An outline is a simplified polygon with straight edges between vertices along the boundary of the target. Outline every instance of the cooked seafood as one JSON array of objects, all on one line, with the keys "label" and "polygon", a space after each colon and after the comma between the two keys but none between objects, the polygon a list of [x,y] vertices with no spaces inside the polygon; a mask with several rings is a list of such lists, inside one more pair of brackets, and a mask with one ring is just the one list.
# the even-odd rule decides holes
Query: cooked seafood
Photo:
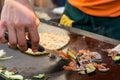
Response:
[{"label": "cooked seafood", "polygon": [[81,74],[86,74],[87,73],[88,74],[93,72],[97,69],[102,72],[105,72],[109,70],[110,69],[105,66],[107,65],[103,63],[99,63],[102,61],[102,56],[97,52],[92,52],[88,50],[79,50],[79,52],[78,53],[71,49],[68,49],[67,53],[63,52],[65,51],[60,51],[59,55],[62,57],[66,59],[69,59],[70,61],[69,65],[62,67],[66,70],[69,70],[76,71]]},{"label": "cooked seafood", "polygon": [[105,49],[101,50],[104,51],[108,53],[108,57],[109,55],[115,63],[119,63],[120,61],[120,44],[115,47],[111,49]]}]

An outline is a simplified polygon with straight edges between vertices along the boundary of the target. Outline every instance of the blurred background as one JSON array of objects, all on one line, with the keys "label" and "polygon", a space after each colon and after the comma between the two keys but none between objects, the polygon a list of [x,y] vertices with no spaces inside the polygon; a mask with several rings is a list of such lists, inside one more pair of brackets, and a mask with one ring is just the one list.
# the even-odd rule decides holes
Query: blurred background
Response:
[{"label": "blurred background", "polygon": [[40,19],[44,19],[49,20],[52,18],[52,19],[60,17],[64,10],[64,7],[67,0],[29,0],[32,5],[34,8],[37,15]]},{"label": "blurred background", "polygon": [[30,0],[31,4],[37,7],[44,8],[49,8],[60,7],[65,5],[66,0]]},{"label": "blurred background", "polygon": [[[57,16],[60,15],[63,13],[66,0],[29,0],[33,7],[34,7],[35,11],[39,18],[50,19],[51,16],[52,18],[56,17],[56,15],[51,15],[53,14],[57,14]],[[4,0],[0,0],[0,12],[1,14],[2,7],[4,3]]]}]

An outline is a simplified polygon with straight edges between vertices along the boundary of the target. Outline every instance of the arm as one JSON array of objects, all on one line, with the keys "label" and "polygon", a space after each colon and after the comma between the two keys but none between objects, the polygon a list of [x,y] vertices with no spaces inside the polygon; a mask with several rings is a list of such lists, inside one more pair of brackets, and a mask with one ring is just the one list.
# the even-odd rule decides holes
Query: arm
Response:
[{"label": "arm", "polygon": [[32,42],[32,49],[33,51],[37,51],[39,41],[39,37],[37,27],[39,24],[39,20],[35,14],[29,2],[29,0],[5,0],[5,1],[1,15],[0,26],[0,42],[4,43],[8,42],[5,39],[4,34],[5,36],[5,32],[8,32],[9,40],[9,42],[12,48],[16,48],[18,44],[20,49],[22,51],[26,51],[27,49],[26,39],[26,35],[29,35]]}]

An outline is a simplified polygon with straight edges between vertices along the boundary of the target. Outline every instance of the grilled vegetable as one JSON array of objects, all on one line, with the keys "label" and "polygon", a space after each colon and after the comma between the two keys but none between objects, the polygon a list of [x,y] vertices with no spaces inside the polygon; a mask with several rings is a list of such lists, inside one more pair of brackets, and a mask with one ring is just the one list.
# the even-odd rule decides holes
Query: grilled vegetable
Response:
[{"label": "grilled vegetable", "polygon": [[37,76],[33,76],[33,78],[42,79],[45,77],[45,74],[40,74]]},{"label": "grilled vegetable", "polygon": [[82,70],[77,73],[81,74],[88,74],[93,73],[96,69],[93,64],[88,64],[85,66],[86,70]]},{"label": "grilled vegetable", "polygon": [[[72,58],[70,59],[71,61],[69,65],[68,66],[64,66],[64,69],[67,70],[77,71],[79,74],[89,74],[95,72],[96,68],[97,69],[100,71],[104,72],[109,71],[109,68],[106,67],[106,64],[100,62],[102,62],[102,56],[97,52],[92,52],[88,50],[84,50],[83,48],[83,50],[79,50],[79,52],[77,53],[73,50],[72,49],[68,49],[67,54]],[[120,60],[120,58],[115,58],[118,60]],[[71,63],[74,63],[74,65],[72,64]]]},{"label": "grilled vegetable", "polygon": [[116,56],[113,58],[114,62],[119,63],[120,61],[120,56]]},{"label": "grilled vegetable", "polygon": [[84,75],[82,74],[86,74],[87,73],[83,70],[82,70],[77,73]]},{"label": "grilled vegetable", "polygon": [[14,75],[14,73],[12,72],[10,72],[6,70],[7,71],[3,71],[3,75],[8,78],[12,75]]},{"label": "grilled vegetable", "polygon": [[111,49],[103,49],[103,51],[107,52],[109,57],[110,55],[112,59],[115,63],[120,63],[120,44],[115,47]]},{"label": "grilled vegetable", "polygon": [[68,51],[67,50],[67,54],[73,59],[76,59],[76,57],[72,52]]},{"label": "grilled vegetable", "polygon": [[4,57],[0,58],[0,61],[5,60],[7,60],[13,58],[13,56],[8,56],[10,57]]},{"label": "grilled vegetable", "polygon": [[94,72],[96,69],[93,64],[87,64],[86,67],[86,71],[88,74]]},{"label": "grilled vegetable", "polygon": [[75,57],[77,54],[77,52],[70,48],[68,48],[68,52],[69,50]]},{"label": "grilled vegetable", "polygon": [[6,58],[6,53],[3,49],[1,50],[0,51],[0,61],[3,60],[5,60],[13,58],[13,56],[7,57]]},{"label": "grilled vegetable", "polygon": [[26,79],[21,75],[14,73],[16,72],[7,71],[6,68],[2,67],[4,68],[0,67],[3,69],[0,69],[0,75],[1,75],[7,79],[5,80],[32,80],[30,79]]},{"label": "grilled vegetable", "polygon": [[59,57],[60,56],[65,59],[70,59],[70,56],[66,53],[64,51],[60,51],[59,53]]},{"label": "grilled vegetable", "polygon": [[1,58],[5,57],[6,53],[3,49],[1,50],[0,51],[0,58]]},{"label": "grilled vegetable", "polygon": [[21,75],[12,75],[8,78],[10,79],[15,80],[24,80],[23,76]]}]

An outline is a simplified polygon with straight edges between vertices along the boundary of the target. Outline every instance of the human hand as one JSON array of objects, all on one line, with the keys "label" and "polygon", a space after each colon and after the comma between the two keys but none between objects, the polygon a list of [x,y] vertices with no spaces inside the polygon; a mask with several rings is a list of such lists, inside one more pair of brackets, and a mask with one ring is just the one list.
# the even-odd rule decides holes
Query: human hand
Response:
[{"label": "human hand", "polygon": [[21,51],[26,51],[27,49],[26,39],[26,35],[27,35],[31,36],[29,38],[31,41],[32,45],[32,49],[33,51],[37,51],[38,47],[39,40],[39,36],[38,32],[37,27],[39,24],[39,20],[35,14],[30,4],[29,5],[29,0],[5,0],[5,1],[2,11],[1,15],[0,28],[0,42],[4,43],[8,42],[5,39],[5,32],[8,32],[9,39],[9,43],[12,48],[16,48],[18,46]]}]

